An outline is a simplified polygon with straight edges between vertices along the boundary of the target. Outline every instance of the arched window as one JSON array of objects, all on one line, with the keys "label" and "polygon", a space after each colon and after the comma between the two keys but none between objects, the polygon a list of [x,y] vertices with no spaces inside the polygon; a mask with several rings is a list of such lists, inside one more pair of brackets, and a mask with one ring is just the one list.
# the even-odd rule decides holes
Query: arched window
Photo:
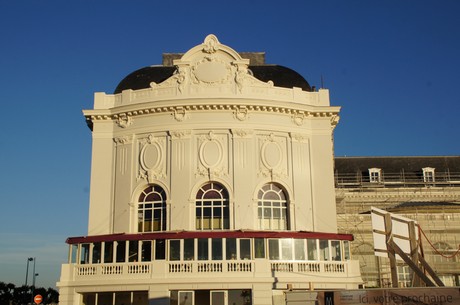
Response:
[{"label": "arched window", "polygon": [[287,197],[283,189],[277,185],[272,183],[270,183],[265,185],[259,190],[258,195],[258,210],[259,228],[267,230],[289,230],[289,223],[287,207]]},{"label": "arched window", "polygon": [[229,196],[227,191],[220,183],[211,182],[202,186],[197,193],[196,198],[196,230],[216,230],[229,229]]},{"label": "arched window", "polygon": [[147,188],[140,194],[138,202],[138,232],[166,231],[166,193],[160,186],[156,185],[152,185]]}]

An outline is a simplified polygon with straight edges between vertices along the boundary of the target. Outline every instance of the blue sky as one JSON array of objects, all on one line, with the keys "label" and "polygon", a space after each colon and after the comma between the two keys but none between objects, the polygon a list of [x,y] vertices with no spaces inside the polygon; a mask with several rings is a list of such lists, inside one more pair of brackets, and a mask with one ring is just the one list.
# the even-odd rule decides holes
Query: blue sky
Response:
[{"label": "blue sky", "polygon": [[299,72],[313,85],[320,87],[322,77],[326,88],[330,90],[332,105],[342,106],[340,122],[335,132],[335,153],[339,156],[428,155],[459,155],[458,117],[460,108],[460,96],[457,92],[460,81],[460,2],[455,0],[333,1],[175,1],[171,4],[167,1],[20,1],[0,0],[0,102],[2,107],[3,139],[0,143],[1,188],[0,197],[0,281],[24,284],[27,257],[36,257],[37,286],[53,287],[59,278],[60,264],[66,260],[67,249],[65,238],[86,234],[90,170],[91,136],[80,110],[92,108],[94,91],[112,93],[119,81],[129,73],[144,66],[160,63],[163,52],[184,52],[203,41],[207,34],[214,33],[221,42],[239,51],[265,51],[267,62],[289,67]]}]

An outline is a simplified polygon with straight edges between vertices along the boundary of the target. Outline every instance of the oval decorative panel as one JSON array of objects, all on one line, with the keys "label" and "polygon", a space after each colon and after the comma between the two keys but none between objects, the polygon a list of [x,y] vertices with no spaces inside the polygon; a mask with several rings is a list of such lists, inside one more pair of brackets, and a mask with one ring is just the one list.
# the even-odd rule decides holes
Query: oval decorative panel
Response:
[{"label": "oval decorative panel", "polygon": [[203,165],[208,168],[211,168],[216,166],[220,164],[222,160],[223,156],[223,151],[222,144],[216,140],[212,140],[206,141],[202,143],[200,150],[200,160]]},{"label": "oval decorative panel", "polygon": [[158,168],[161,162],[162,156],[162,150],[159,144],[155,142],[147,144],[143,147],[143,148],[141,152],[141,164],[144,169],[147,170]]},{"label": "oval decorative panel", "polygon": [[272,169],[279,167],[282,161],[283,154],[280,145],[276,142],[267,142],[262,146],[261,153],[261,158],[263,163],[267,168]]}]

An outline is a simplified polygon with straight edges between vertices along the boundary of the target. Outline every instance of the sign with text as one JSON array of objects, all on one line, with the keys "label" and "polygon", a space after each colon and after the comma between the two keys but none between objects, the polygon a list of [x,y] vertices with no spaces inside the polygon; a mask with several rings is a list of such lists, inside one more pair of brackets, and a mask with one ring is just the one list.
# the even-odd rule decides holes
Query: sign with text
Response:
[{"label": "sign with text", "polygon": [[460,304],[460,291],[458,288],[438,287],[434,288],[425,287],[421,288],[406,288],[400,289],[396,288],[392,289],[372,289],[354,290],[332,291],[322,291],[317,293],[318,305],[358,305],[362,304],[369,305],[411,305],[415,304],[432,305],[453,305]]}]

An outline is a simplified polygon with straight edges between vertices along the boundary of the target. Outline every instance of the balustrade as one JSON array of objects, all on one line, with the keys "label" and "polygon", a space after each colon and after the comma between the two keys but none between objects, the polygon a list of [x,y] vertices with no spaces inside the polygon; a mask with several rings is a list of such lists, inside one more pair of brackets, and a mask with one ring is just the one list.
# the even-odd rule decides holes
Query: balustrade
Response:
[{"label": "balustrade", "polygon": [[[202,261],[180,262],[165,262],[167,267],[166,272],[172,275],[177,274],[210,273],[218,274],[233,273],[252,274],[255,270],[254,266],[255,262],[250,260],[244,260],[240,261]],[[75,276],[83,278],[94,277],[114,277],[126,275],[144,275],[151,276],[154,272],[152,262],[141,262],[139,263],[116,263],[88,265],[75,265]],[[271,261],[269,265],[270,271],[284,273],[332,273],[343,274],[347,272],[348,262],[318,261]],[[156,273],[161,272],[156,269]]]},{"label": "balustrade", "polygon": [[192,271],[192,263],[169,263],[169,273],[191,273]]},{"label": "balustrade", "polygon": [[345,271],[345,264],[343,263],[324,263],[324,271],[330,273],[332,272],[337,273],[344,273]]},{"label": "balustrade", "polygon": [[318,262],[301,262],[303,263],[298,263],[298,271],[301,272],[310,272],[314,273],[321,272],[321,264]]},{"label": "balustrade", "polygon": [[243,261],[245,262],[228,262],[227,265],[227,271],[230,272],[252,272],[253,269],[252,264],[253,263],[249,262]]},{"label": "balustrade", "polygon": [[274,262],[276,263],[271,263],[271,269],[272,271],[287,272],[293,272],[294,267],[294,263],[288,262]]},{"label": "balustrade", "polygon": [[204,263],[198,263],[197,266],[198,272],[222,272],[222,263],[210,262],[206,262]]}]

